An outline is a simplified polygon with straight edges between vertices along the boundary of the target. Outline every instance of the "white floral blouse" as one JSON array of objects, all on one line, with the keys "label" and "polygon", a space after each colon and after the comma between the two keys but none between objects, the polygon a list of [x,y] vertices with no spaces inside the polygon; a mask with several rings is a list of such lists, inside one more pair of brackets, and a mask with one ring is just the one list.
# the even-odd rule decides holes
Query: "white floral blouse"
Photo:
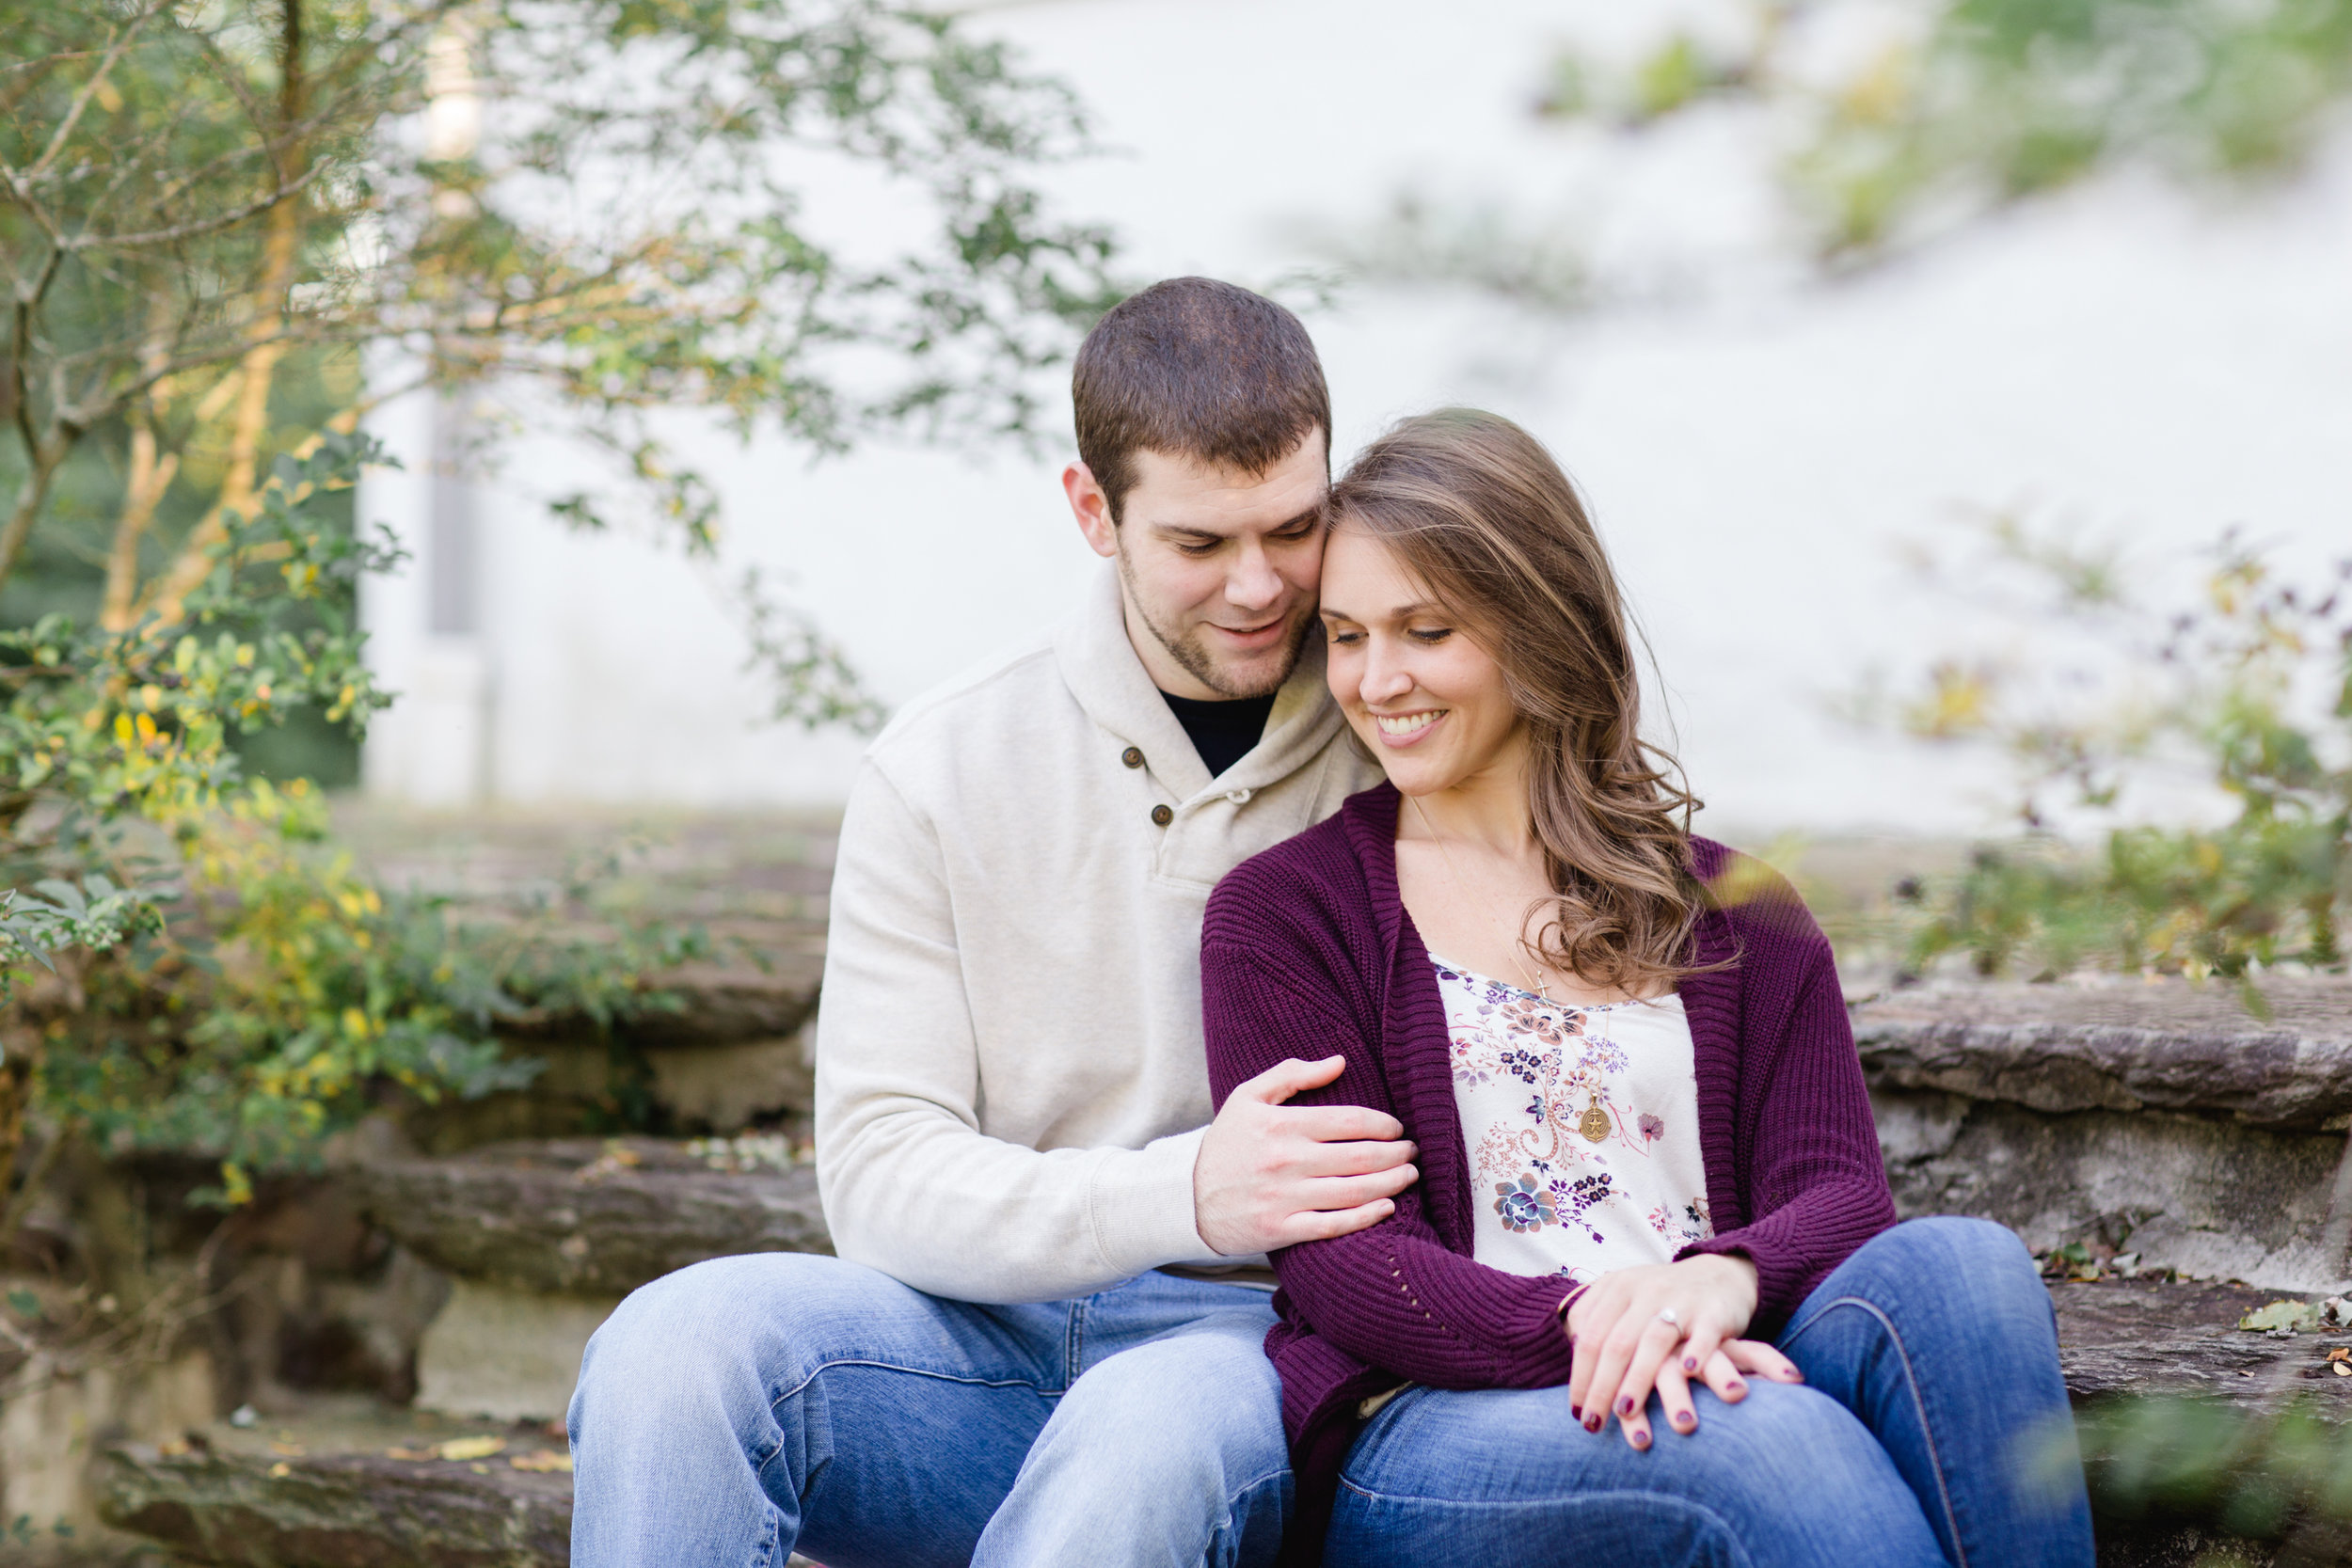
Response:
[{"label": "white floral blouse", "polygon": [[1594,1006],[1568,1006],[1433,958],[1449,1021],[1452,1067],[1474,1194],[1475,1260],[1510,1273],[1587,1282],[1619,1267],[1669,1261],[1684,1244],[1711,1235],[1698,1125],[1692,1041],[1679,996]]}]

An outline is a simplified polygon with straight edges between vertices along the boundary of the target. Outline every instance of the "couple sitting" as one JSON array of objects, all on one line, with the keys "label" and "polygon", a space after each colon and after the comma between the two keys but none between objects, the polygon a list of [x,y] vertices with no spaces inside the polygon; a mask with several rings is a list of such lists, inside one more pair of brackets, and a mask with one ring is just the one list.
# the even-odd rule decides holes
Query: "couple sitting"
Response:
[{"label": "couple sitting", "polygon": [[1296,319],[1246,290],[1191,277],[1156,284],[1104,317],[1078,356],[1069,501],[1090,546],[1115,564],[1061,628],[907,706],[870,750],[842,826],[818,1054],[819,1179],[839,1258],[760,1254],[697,1264],[636,1291],[594,1338],[573,1404],[576,1568],[760,1568],[800,1548],[835,1568],[1140,1563],[1976,1565],[2090,1564],[2089,1509],[2070,1452],[2049,1300],[2009,1232],[1966,1219],[1896,1223],[1829,946],[1784,881],[1689,830],[1672,763],[1641,738],[1634,648],[1612,567],[1569,481],[1537,441],[1498,416],[1453,410],[1404,421],[1327,483],[1328,393]]}]

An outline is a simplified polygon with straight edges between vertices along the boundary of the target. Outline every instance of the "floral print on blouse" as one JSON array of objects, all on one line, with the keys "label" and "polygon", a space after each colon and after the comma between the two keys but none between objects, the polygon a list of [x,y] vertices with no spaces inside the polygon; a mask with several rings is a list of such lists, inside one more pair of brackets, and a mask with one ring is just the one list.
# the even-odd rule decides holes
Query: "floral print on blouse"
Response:
[{"label": "floral print on blouse", "polygon": [[1568,1006],[1438,959],[1432,959],[1448,1017],[1454,1079],[1473,1185],[1476,1261],[1516,1274],[1585,1281],[1628,1265],[1670,1261],[1682,1246],[1711,1235],[1698,1132],[1692,1043],[1679,996],[1596,1006]]}]

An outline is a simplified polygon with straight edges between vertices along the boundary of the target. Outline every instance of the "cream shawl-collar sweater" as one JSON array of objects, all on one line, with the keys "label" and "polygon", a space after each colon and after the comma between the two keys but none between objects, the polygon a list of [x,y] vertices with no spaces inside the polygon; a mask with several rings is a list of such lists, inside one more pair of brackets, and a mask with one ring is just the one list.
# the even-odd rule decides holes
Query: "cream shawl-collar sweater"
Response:
[{"label": "cream shawl-collar sweater", "polygon": [[1349,739],[1314,644],[1279,694],[1258,746],[1214,782],[1127,641],[1115,570],[1106,567],[1074,615],[1053,633],[910,703],[874,741],[850,796],[834,876],[817,1049],[817,1170],[836,1252],[938,1295],[993,1304],[1068,1298],[1168,1263],[1263,1261],[1215,1258],[1195,1227],[1191,1171],[1212,1104],[1205,1065],[1198,956],[1208,894],[1232,867],[1326,817],[1379,774]]}]

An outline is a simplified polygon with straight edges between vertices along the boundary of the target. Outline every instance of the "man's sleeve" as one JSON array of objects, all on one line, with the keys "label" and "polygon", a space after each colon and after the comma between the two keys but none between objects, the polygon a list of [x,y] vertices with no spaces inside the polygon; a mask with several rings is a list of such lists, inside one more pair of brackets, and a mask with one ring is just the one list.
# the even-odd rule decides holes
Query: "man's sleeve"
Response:
[{"label": "man's sleeve", "polygon": [[1038,1150],[980,1132],[978,1061],[956,936],[956,917],[934,830],[870,760],[861,770],[844,820],[833,890],[817,1052],[817,1132],[820,1193],[837,1255],[876,1268],[927,1292],[975,1302],[1048,1301],[1091,1292],[1165,1263],[1212,1258],[1195,1227],[1192,1175],[1201,1131],[1163,1137],[1143,1148]]}]

